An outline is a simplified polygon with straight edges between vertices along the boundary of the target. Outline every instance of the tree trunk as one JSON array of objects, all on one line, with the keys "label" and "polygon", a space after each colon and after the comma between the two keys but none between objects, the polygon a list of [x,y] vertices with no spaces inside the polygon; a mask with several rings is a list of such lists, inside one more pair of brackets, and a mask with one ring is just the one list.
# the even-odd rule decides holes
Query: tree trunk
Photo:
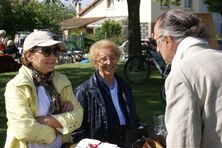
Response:
[{"label": "tree trunk", "polygon": [[141,55],[142,52],[141,47],[141,40],[140,23],[140,16],[139,12],[140,4],[140,0],[127,0],[128,8],[128,34],[129,48],[128,52],[129,56],[130,57],[138,55]]}]

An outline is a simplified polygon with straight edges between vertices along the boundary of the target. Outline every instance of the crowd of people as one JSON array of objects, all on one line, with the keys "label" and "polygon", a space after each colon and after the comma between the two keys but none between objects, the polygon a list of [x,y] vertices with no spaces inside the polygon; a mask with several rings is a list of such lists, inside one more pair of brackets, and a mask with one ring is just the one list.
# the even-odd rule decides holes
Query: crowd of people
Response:
[{"label": "crowd of people", "polygon": [[[101,40],[96,42],[90,47],[89,54],[89,59],[95,71],[90,78],[73,90],[71,83],[65,75],[60,73],[55,70],[56,60],[60,52],[66,48],[64,42],[55,40],[45,31],[36,31],[27,36],[24,42],[22,65],[17,75],[7,83],[5,91],[5,100],[7,121],[7,135],[5,145],[6,148],[24,147],[35,148],[59,148],[69,144],[76,143],[85,138],[90,138],[115,144],[119,147],[125,148],[127,130],[132,129],[137,129],[141,127],[140,119],[137,114],[132,92],[130,85],[116,73],[117,64],[121,56],[121,52],[117,45],[108,40]],[[222,148],[222,120],[220,117],[222,113],[222,52],[209,47],[208,40],[210,36],[206,27],[194,14],[184,12],[180,10],[169,10],[158,17],[157,21],[154,28],[154,39],[156,40],[157,50],[160,53],[167,64],[171,64],[171,70],[165,82],[166,102],[165,120],[167,132],[166,143],[166,148],[206,148],[211,147],[218,148]]]},{"label": "crowd of people", "polygon": [[20,62],[19,60],[21,56],[21,52],[20,54],[19,51],[16,45],[15,45],[13,40],[7,38],[6,33],[6,31],[4,30],[0,30],[0,55],[3,56],[9,56],[17,62],[19,63]]}]

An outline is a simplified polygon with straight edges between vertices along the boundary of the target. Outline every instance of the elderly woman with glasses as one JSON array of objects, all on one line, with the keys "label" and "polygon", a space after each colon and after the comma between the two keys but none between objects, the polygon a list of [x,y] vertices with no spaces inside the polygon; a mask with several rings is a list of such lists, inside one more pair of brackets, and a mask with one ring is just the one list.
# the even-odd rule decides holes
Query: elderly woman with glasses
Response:
[{"label": "elderly woman with glasses", "polygon": [[54,70],[58,54],[61,50],[65,48],[65,44],[62,42],[53,40],[47,32],[43,31],[32,32],[25,40],[23,48],[24,48],[24,53],[22,62],[23,64],[18,73],[12,80],[7,83],[5,94],[6,112],[8,121],[7,136],[5,146],[7,148],[18,148],[22,147],[37,148],[60,148],[63,143],[72,140],[70,133],[80,127],[83,115],[83,110],[80,104],[74,96],[71,84],[65,75],[59,73]]},{"label": "elderly woman with glasses", "polygon": [[125,138],[126,129],[135,128],[139,126],[139,121],[137,116],[134,102],[132,96],[132,92],[130,86],[121,78],[115,73],[116,71],[118,61],[120,57],[121,53],[120,49],[112,42],[107,40],[100,40],[91,46],[89,54],[89,58],[96,71],[89,79],[82,84],[76,88],[75,93],[76,97],[80,102],[84,109],[84,116],[83,123],[81,127],[79,132],[74,133],[74,140],[78,140],[86,137],[95,139],[116,144],[119,146],[123,147]]}]

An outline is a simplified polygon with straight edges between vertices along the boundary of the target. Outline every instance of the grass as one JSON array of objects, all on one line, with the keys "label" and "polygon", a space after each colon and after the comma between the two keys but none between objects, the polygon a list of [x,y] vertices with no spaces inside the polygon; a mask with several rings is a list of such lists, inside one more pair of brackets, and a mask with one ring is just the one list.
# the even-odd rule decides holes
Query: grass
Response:
[{"label": "grass", "polygon": [[[152,124],[153,122],[153,116],[156,115],[163,114],[165,109],[165,105],[162,101],[160,97],[160,89],[164,82],[164,81],[160,76],[157,71],[153,70],[150,79],[143,85],[131,85],[137,109],[137,112],[142,122],[146,124]],[[59,65],[55,68],[62,73],[66,74],[72,83],[73,87],[73,89],[91,76],[94,71],[94,69],[89,65],[91,64],[84,64],[78,63],[80,64],[67,64]],[[6,127],[7,129],[6,123],[7,121],[5,113],[5,107],[4,96],[5,86],[8,81],[15,76],[17,72],[12,72],[8,73],[0,73],[0,116],[1,120],[0,125],[0,147],[3,147],[4,145],[6,134]],[[125,63],[120,63],[118,66],[117,73],[124,78],[123,70],[124,64]]]}]

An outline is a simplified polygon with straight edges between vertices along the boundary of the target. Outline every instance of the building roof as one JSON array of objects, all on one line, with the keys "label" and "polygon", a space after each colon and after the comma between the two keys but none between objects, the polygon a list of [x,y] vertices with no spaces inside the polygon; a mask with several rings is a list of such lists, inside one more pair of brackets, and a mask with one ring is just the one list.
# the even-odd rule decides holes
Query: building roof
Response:
[{"label": "building roof", "polygon": [[86,18],[82,18],[72,17],[72,18],[64,20],[64,21],[60,23],[61,29],[69,29],[74,28],[85,27],[89,24],[97,21],[104,18],[105,17],[96,17]]},{"label": "building roof", "polygon": [[88,24],[87,27],[101,27],[104,22],[108,20],[115,20],[113,21],[118,22],[123,20],[127,20],[127,16],[116,16],[114,17],[105,17],[101,19],[94,22]]},{"label": "building roof", "polygon": [[85,8],[80,11],[78,15],[81,16],[91,8],[92,8],[101,0],[94,0],[92,3]]}]

